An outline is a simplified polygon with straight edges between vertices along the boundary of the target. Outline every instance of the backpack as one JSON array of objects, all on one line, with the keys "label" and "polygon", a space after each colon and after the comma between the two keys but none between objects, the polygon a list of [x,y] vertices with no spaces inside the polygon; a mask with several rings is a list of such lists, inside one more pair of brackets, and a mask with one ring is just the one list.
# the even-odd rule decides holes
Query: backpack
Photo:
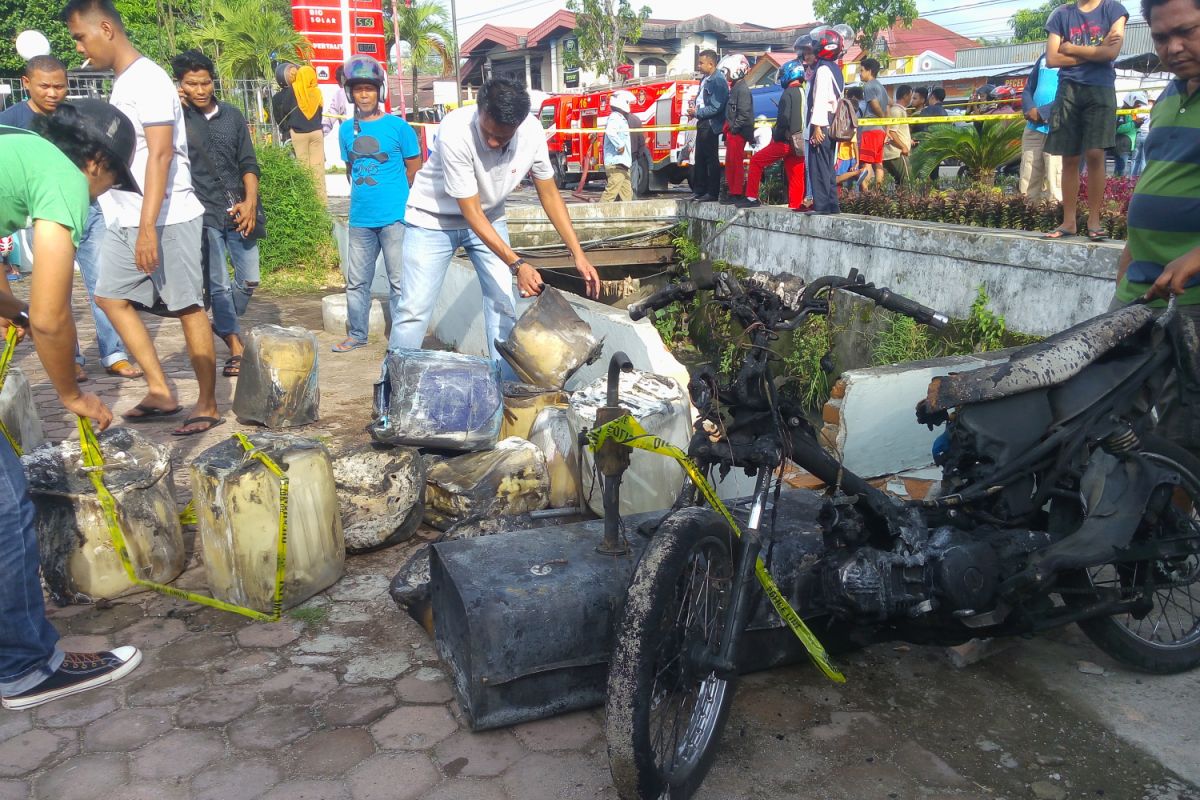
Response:
[{"label": "backpack", "polygon": [[855,104],[842,94],[838,99],[834,114],[830,126],[830,137],[837,143],[855,141],[859,117],[859,111]]}]

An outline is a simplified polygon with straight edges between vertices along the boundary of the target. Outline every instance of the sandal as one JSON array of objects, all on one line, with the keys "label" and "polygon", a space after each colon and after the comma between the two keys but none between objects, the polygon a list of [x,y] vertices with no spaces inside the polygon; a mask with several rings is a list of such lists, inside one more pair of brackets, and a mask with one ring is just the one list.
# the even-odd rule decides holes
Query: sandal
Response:
[{"label": "sandal", "polygon": [[1108,237],[1107,233],[1102,229],[1093,229],[1089,228],[1087,231],[1087,238],[1093,242],[1098,242],[1106,240]]},{"label": "sandal", "polygon": [[[225,419],[205,416],[199,416],[187,419],[179,429],[172,431],[172,435],[179,437],[188,436],[205,433],[224,423]],[[202,422],[205,427],[193,430],[183,430],[190,425],[197,424]]]},{"label": "sandal", "polygon": [[138,411],[137,415],[126,412],[121,417],[127,422],[133,424],[137,424],[173,416],[179,413],[183,410],[182,405],[178,406],[173,409],[162,409],[145,405],[140,403],[129,411]]},{"label": "sandal", "polygon": [[144,373],[139,369],[135,367],[127,360],[122,359],[104,368],[110,376],[132,379],[143,377]]},{"label": "sandal", "polygon": [[1079,235],[1074,231],[1068,231],[1060,226],[1048,233],[1044,235],[1040,238],[1048,240],[1055,240],[1073,237]]},{"label": "sandal", "polygon": [[225,361],[222,373],[224,377],[237,377],[240,373],[240,364],[242,360],[242,355],[236,355],[229,358]]},{"label": "sandal", "polygon": [[368,344],[365,342],[359,342],[350,338],[348,338],[338,344],[331,347],[332,351],[338,353],[345,353],[360,348],[364,347]]},{"label": "sandal", "polygon": [[82,365],[76,364],[75,369],[75,379],[77,384],[82,384],[87,382],[91,379]]}]

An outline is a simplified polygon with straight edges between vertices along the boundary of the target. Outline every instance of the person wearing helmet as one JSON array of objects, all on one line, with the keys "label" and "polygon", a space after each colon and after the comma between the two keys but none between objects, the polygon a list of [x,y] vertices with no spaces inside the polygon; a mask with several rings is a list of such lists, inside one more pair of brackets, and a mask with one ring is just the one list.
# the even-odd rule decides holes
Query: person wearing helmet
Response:
[{"label": "person wearing helmet", "polygon": [[1136,92],[1133,107],[1140,110],[1133,115],[1137,132],[1134,147],[1130,176],[1136,178],[1140,176],[1146,165],[1146,146],[1151,128],[1151,112],[1152,104],[1145,92]]},{"label": "person wearing helmet", "polygon": [[422,164],[422,154],[414,129],[402,118],[382,113],[379,102],[386,78],[382,65],[370,56],[353,56],[344,64],[345,86],[353,107],[353,118],[343,122],[339,129],[339,144],[350,184],[350,202],[348,240],[348,262],[346,266],[347,338],[332,347],[334,353],[344,353],[367,345],[372,284],[381,252],[388,278],[391,319],[398,319],[401,296],[402,255],[405,232],[405,211],[411,185]]},{"label": "person wearing helmet", "polygon": [[[98,396],[82,391],[75,378],[74,355],[77,334],[71,304],[75,253],[86,226],[90,201],[114,187],[137,192],[138,186],[130,170],[137,142],[133,123],[114,107],[99,100],[63,101],[53,115],[41,115],[35,122],[35,132],[0,126],[0,234],[8,234],[33,222],[33,276],[28,305],[13,298],[6,281],[0,281],[0,337],[14,324],[32,333],[33,345],[60,402],[68,411],[93,421],[102,431],[112,422],[112,413]],[[0,591],[0,703],[6,709],[24,709],[104,685],[131,673],[141,661],[141,651],[129,645],[94,653],[65,652],[58,646],[59,635],[46,617],[39,571],[38,542],[33,522],[35,512],[19,457],[6,441],[0,440],[0,561],[4,576]]]},{"label": "person wearing helmet", "polygon": [[[192,184],[204,207],[203,237],[207,248],[207,287],[211,303],[213,331],[225,342],[230,354],[222,370],[224,377],[238,377],[244,349],[239,320],[260,280],[259,239],[266,233],[258,218],[263,214],[259,198],[259,166],[247,123],[238,107],[217,100],[214,93],[216,70],[212,61],[200,51],[188,50],[172,59],[172,69],[181,90],[189,152],[195,154],[191,172]],[[232,262],[235,276],[231,283],[227,258]]]},{"label": "person wearing helmet", "polygon": [[[799,211],[805,198],[805,165],[802,142],[805,132],[805,97],[803,89],[805,69],[803,63],[798,60],[790,60],[780,67],[779,82],[785,88],[779,102],[777,117],[770,145],[755,153],[751,160],[745,198],[737,204],[745,209],[760,206],[759,192],[762,175],[767,167],[781,160],[788,186],[789,208]],[[797,140],[802,144],[796,147]]]},{"label": "person wearing helmet", "polygon": [[631,112],[632,94],[622,90],[613,93],[610,98],[610,112],[607,119],[603,142],[603,158],[606,175],[606,186],[601,198],[601,202],[628,201],[634,199],[630,175],[632,164],[632,143],[629,123],[625,114]]},{"label": "person wearing helmet", "polygon": [[691,199],[699,201],[715,201],[719,199],[721,179],[721,166],[719,158],[719,138],[725,125],[725,110],[729,94],[728,81],[717,69],[718,60],[717,53],[712,50],[700,51],[697,61],[699,71],[705,76],[701,84],[698,103],[693,115],[696,120],[696,138],[692,185],[694,193]]},{"label": "person wearing helmet", "polygon": [[[859,162],[865,168],[861,186],[864,191],[874,185],[881,188],[885,179],[883,164],[883,154],[886,138],[886,131],[884,127],[879,126],[859,125]],[[859,66],[859,75],[862,81],[864,98],[862,111],[863,117],[880,119],[887,116],[888,97],[887,90],[878,80],[880,62],[871,56],[862,60]]]},{"label": "person wearing helmet", "polygon": [[813,199],[813,209],[809,213],[823,215],[840,213],[836,185],[835,163],[838,143],[829,135],[829,129],[844,88],[844,80],[837,62],[844,50],[844,40],[841,32],[824,26],[813,33],[815,55],[818,59],[814,69],[814,79],[808,95],[808,120],[810,139],[808,166],[810,173],[809,183]]},{"label": "person wearing helmet", "polygon": [[745,77],[749,70],[749,62],[742,53],[726,55],[718,64],[718,71],[730,83],[729,96],[725,112],[724,132],[726,145],[725,162],[725,176],[729,194],[722,204],[733,204],[745,196],[745,153],[747,142],[752,141],[754,135],[753,116],[753,98]]}]

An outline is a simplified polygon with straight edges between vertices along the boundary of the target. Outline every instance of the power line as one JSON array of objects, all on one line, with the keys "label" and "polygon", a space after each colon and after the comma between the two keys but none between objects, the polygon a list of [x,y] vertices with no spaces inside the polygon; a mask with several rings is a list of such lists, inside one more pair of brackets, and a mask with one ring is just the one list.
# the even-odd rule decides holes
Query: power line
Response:
[{"label": "power line", "polygon": [[517,1],[485,11],[459,17],[459,23],[491,19],[530,9],[542,5],[557,2],[557,0],[517,0]]}]

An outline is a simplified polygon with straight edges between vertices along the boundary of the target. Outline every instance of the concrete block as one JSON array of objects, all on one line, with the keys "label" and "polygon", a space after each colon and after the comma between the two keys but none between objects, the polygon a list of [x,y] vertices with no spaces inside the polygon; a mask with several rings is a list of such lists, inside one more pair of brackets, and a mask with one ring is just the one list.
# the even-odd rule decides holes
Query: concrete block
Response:
[{"label": "concrete block", "polygon": [[[345,336],[348,331],[347,307],[346,294],[340,293],[322,298],[322,320],[324,332],[336,336]],[[390,330],[390,321],[386,306],[380,299],[373,297],[371,301],[368,328],[368,341],[386,340]]]}]

